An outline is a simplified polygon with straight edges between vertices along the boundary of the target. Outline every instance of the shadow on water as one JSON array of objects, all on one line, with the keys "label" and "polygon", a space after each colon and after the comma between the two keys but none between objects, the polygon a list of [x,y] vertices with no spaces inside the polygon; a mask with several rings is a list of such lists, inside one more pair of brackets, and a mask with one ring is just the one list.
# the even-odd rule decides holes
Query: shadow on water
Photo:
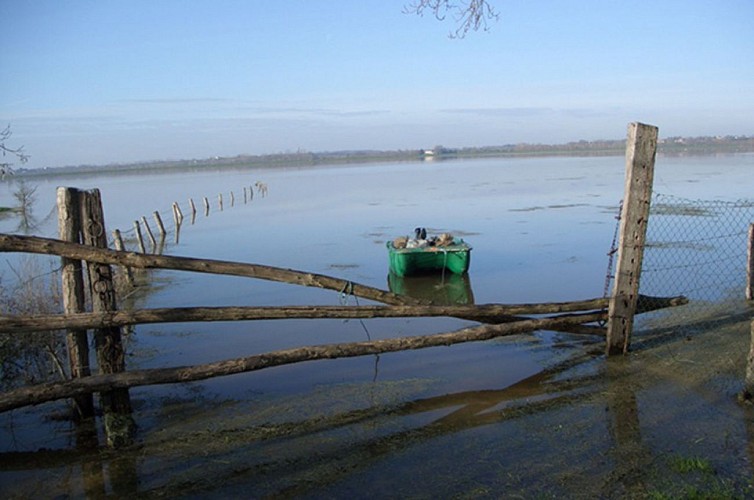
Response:
[{"label": "shadow on water", "polygon": [[[82,493],[89,497],[99,497],[109,492],[119,495],[191,495],[203,492],[240,492],[246,486],[254,483],[257,494],[288,497],[311,494],[334,487],[340,482],[364,472],[401,452],[441,438],[452,438],[460,432],[498,423],[574,403],[592,392],[588,385],[594,374],[560,381],[558,376],[594,357],[590,354],[581,354],[500,390],[468,391],[404,401],[394,400],[394,391],[403,391],[392,383],[372,384],[372,405],[343,411],[318,412],[304,419],[283,419],[291,408],[286,406],[259,408],[259,401],[232,413],[246,417],[229,417],[228,408],[243,403],[187,400],[180,404],[188,422],[194,418],[203,420],[202,431],[187,429],[181,424],[171,432],[156,432],[137,446],[117,452],[98,446],[93,421],[84,422],[76,429],[76,448],[68,450],[46,450],[0,454],[0,470],[7,472],[49,469],[80,468]],[[170,470],[156,480],[147,464],[157,459]],[[199,470],[191,464],[200,456],[204,464]],[[176,399],[170,399],[170,413],[176,412]],[[270,420],[254,418],[255,409]],[[369,391],[370,387],[360,387],[357,392]]]},{"label": "shadow on water", "polygon": [[[501,389],[473,390],[439,394],[434,382],[419,379],[344,384],[319,388],[310,394],[253,398],[249,401],[225,400],[190,393],[183,397],[144,400],[141,412],[146,423],[140,444],[119,453],[99,447],[85,428],[74,449],[0,454],[0,468],[7,479],[15,473],[67,477],[63,484],[35,482],[45,496],[54,496],[61,488],[90,497],[109,494],[145,497],[221,495],[241,495],[252,487],[257,497],[343,497],[381,491],[391,496],[494,496],[501,491],[526,496],[533,494],[621,498],[645,498],[665,494],[684,496],[693,490],[735,498],[754,492],[742,477],[750,477],[750,463],[754,461],[754,420],[751,411],[741,419],[739,408],[693,384],[685,395],[652,378],[657,372],[656,350],[638,351],[634,357],[604,360],[599,341],[574,350],[537,373]],[[701,471],[678,470],[681,464],[697,464]],[[151,419],[161,424],[151,429]]]}]

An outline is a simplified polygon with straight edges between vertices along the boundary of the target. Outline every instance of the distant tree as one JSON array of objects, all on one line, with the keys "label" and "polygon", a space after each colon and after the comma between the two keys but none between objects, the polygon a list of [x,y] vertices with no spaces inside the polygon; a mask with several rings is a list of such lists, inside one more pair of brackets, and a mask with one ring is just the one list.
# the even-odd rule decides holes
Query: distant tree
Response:
[{"label": "distant tree", "polygon": [[[7,143],[13,134],[9,124],[0,133],[0,151],[2,152],[3,160],[8,155],[16,157],[22,164],[28,162],[29,156],[24,151],[24,146],[20,146],[15,148],[8,146]],[[13,163],[4,161],[0,163],[0,178],[2,178],[13,173],[12,167]]]},{"label": "distant tree", "polygon": [[422,16],[429,11],[436,19],[443,21],[450,12],[458,23],[455,30],[450,33],[450,38],[464,38],[469,31],[488,30],[488,22],[498,20],[499,15],[488,0],[416,0],[404,6],[404,13]]}]

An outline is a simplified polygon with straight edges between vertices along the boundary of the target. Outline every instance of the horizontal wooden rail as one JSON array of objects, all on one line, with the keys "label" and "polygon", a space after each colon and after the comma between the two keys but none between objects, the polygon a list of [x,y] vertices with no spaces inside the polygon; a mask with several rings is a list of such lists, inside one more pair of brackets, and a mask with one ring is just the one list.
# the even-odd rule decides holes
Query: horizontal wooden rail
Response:
[{"label": "horizontal wooden rail", "polygon": [[0,252],[21,252],[52,255],[93,262],[137,268],[152,269],[167,269],[226,275],[241,276],[333,290],[392,305],[426,304],[426,301],[396,294],[350,281],[313,273],[256,264],[173,256],[149,255],[92,247],[54,239],[19,235],[0,234]]},{"label": "horizontal wooden rail", "polygon": [[241,373],[305,361],[371,355],[405,350],[444,346],[473,341],[481,341],[539,330],[564,328],[568,326],[604,320],[606,312],[566,315],[551,318],[531,319],[503,324],[477,326],[446,333],[371,341],[300,347],[212,363],[194,366],[127,371],[115,374],[98,375],[58,382],[45,383],[11,390],[0,394],[0,413],[29,405],[33,405],[83,394],[121,388],[195,381]]},{"label": "horizontal wooden rail", "polygon": [[[424,305],[400,306],[288,306],[266,307],[196,307],[125,310],[97,313],[84,313],[57,315],[0,316],[0,332],[13,333],[65,329],[88,329],[152,323],[203,322],[220,321],[296,319],[338,318],[343,319],[405,317],[435,317],[439,316],[473,318],[482,322],[503,323],[522,319],[511,316],[518,315],[551,314],[605,309],[609,300],[605,297],[581,301],[535,304],[495,304],[440,306]],[[684,304],[687,300],[682,297],[660,298],[641,296],[642,312]]]}]

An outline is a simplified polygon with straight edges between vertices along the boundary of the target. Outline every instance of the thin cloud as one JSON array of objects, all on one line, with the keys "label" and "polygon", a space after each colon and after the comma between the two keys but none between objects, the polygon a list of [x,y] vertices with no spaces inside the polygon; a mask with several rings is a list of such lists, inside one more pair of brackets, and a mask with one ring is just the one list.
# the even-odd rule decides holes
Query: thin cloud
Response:
[{"label": "thin cloud", "polygon": [[555,111],[551,108],[543,107],[516,107],[514,108],[458,108],[442,109],[439,111],[443,113],[468,114],[486,116],[517,117],[528,116],[535,116],[551,114]]},{"label": "thin cloud", "polygon": [[132,98],[120,99],[113,102],[118,103],[145,104],[190,104],[213,103],[223,103],[232,102],[234,99],[224,98],[217,98],[197,97],[195,98]]}]

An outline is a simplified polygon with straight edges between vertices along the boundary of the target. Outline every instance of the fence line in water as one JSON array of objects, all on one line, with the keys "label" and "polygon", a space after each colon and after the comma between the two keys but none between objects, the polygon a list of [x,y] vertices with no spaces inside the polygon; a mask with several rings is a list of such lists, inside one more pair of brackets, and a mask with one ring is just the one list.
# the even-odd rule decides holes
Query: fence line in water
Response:
[{"label": "fence line in water", "polygon": [[[165,250],[166,237],[169,232],[175,232],[175,244],[179,244],[180,232],[184,220],[184,216],[179,203],[175,201],[171,206],[173,217],[173,225],[166,228],[158,210],[152,213],[159,230],[159,242],[155,237],[144,215],[134,221],[133,229],[124,231],[116,230],[120,233],[121,243],[125,250],[125,242],[130,240],[136,245],[141,253],[161,254]],[[260,197],[266,197],[268,190],[267,184],[257,181],[255,184],[243,187],[244,198],[244,204],[247,204],[253,200],[255,186]],[[197,212],[196,204],[193,198],[189,198],[188,203],[191,215],[191,224],[195,224]],[[206,196],[202,198],[205,210],[204,214],[207,218],[211,212],[209,200]],[[151,243],[151,251],[147,253],[147,246],[144,240],[143,227]],[[222,192],[218,196],[218,210],[223,212],[224,206]],[[229,193],[230,206],[235,207],[235,195],[232,189]],[[111,243],[115,245],[115,231]]]}]

